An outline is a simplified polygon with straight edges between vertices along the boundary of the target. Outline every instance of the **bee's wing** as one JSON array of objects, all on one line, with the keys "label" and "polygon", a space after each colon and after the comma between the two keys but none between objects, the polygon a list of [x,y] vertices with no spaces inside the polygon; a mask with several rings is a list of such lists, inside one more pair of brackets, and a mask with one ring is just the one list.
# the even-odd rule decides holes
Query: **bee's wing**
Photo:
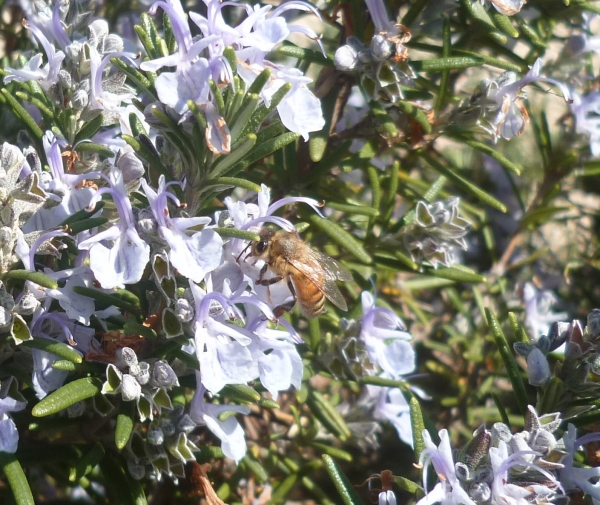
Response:
[{"label": "bee's wing", "polygon": [[294,259],[288,259],[289,263],[313,282],[317,287],[331,302],[342,310],[347,311],[347,306],[343,296],[336,284],[335,280],[349,281],[354,279],[348,270],[335,260],[317,251],[315,251],[307,247],[307,251],[305,251],[301,261]]},{"label": "bee's wing", "polygon": [[348,269],[332,258],[316,251],[311,251],[317,256],[320,263],[328,278],[332,280],[349,281],[353,281],[353,278],[351,274]]}]

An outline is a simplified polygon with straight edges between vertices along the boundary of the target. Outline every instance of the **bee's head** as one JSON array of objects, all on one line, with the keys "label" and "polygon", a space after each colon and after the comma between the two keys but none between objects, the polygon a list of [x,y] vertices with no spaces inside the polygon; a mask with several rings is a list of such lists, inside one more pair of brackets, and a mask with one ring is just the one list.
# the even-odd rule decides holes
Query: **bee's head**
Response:
[{"label": "bee's head", "polygon": [[270,228],[262,228],[259,234],[260,239],[252,244],[251,252],[251,256],[256,258],[263,259],[267,256],[268,252],[272,239],[276,233],[276,231]]}]

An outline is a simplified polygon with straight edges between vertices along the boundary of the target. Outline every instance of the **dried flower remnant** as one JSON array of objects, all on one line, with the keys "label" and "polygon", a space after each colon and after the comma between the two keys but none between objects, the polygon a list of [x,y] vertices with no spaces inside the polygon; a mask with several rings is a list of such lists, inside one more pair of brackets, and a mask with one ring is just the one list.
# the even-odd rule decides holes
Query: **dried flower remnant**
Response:
[{"label": "dried flower remnant", "polygon": [[414,222],[400,233],[404,243],[414,260],[420,262],[425,258],[435,269],[440,263],[446,266],[450,266],[455,263],[453,251],[457,246],[466,251],[468,247],[464,237],[468,231],[470,223],[459,215],[459,198],[453,197],[445,201],[428,204],[422,201],[418,202]]}]

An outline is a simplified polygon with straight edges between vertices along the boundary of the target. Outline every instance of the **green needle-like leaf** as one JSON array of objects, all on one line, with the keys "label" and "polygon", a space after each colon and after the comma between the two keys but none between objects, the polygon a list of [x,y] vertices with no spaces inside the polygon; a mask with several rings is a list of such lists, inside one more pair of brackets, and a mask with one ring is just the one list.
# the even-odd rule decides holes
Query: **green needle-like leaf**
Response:
[{"label": "green needle-like leaf", "polygon": [[71,470],[69,477],[69,482],[79,482],[79,480],[89,474],[99,463],[105,455],[105,450],[102,444],[96,442],[91,449],[84,454],[81,458],[77,460],[76,465]]},{"label": "green needle-like leaf", "polygon": [[76,235],[81,232],[93,229],[108,223],[108,218],[100,217],[91,218],[75,222],[69,225],[68,232],[72,235]]},{"label": "green needle-like leaf", "polygon": [[35,505],[34,499],[25,474],[15,454],[3,452],[0,455],[0,466],[7,479],[17,505]]},{"label": "green needle-like leaf", "polygon": [[115,444],[118,449],[121,450],[126,447],[133,431],[135,421],[136,405],[136,401],[122,401],[120,407],[116,422],[115,431]]},{"label": "green needle-like leaf", "polygon": [[309,217],[309,221],[318,228],[326,233],[331,237],[332,241],[336,243],[351,254],[362,263],[368,264],[372,263],[372,259],[357,239],[338,225],[338,224],[328,219],[322,218],[314,214]]},{"label": "green needle-like leaf", "polygon": [[508,376],[511,382],[520,410],[524,416],[527,411],[528,400],[526,390],[521,376],[519,367],[511,351],[508,343],[496,317],[490,309],[486,308],[485,313],[486,318],[501,356],[507,369]]},{"label": "green needle-like leaf", "polygon": [[76,150],[79,152],[89,152],[97,154],[101,157],[106,158],[110,158],[114,156],[113,151],[109,148],[100,144],[89,142],[82,142],[77,146]]},{"label": "green needle-like leaf", "polygon": [[57,413],[80,401],[93,397],[100,393],[102,386],[102,381],[97,378],[82,378],[69,383],[50,394],[33,407],[32,411],[32,415],[36,417],[42,417]]},{"label": "green needle-like leaf", "polygon": [[352,485],[338,467],[330,455],[324,455],[323,460],[325,463],[325,467],[337,490],[340,495],[344,505],[363,505],[363,502]]},{"label": "green needle-like leaf", "polygon": [[107,294],[95,289],[82,286],[74,286],[73,289],[77,294],[83,295],[119,308],[137,315],[141,315],[141,312],[139,308],[124,300],[116,294]]},{"label": "green needle-like leaf", "polygon": [[52,339],[39,337],[35,337],[22,343],[23,346],[38,349],[47,352],[76,364],[79,364],[83,362],[83,357],[80,352],[79,352],[69,345]]},{"label": "green needle-like leaf", "polygon": [[413,436],[413,440],[415,456],[416,461],[419,461],[420,456],[423,451],[426,448],[422,433],[425,428],[425,425],[419,402],[415,397],[411,397],[409,405],[411,424]]},{"label": "green needle-like leaf", "polygon": [[58,289],[58,284],[56,280],[41,272],[37,272],[25,270],[12,270],[5,274],[6,278],[25,280],[32,282],[46,288],[51,289]]},{"label": "green needle-like leaf", "polygon": [[23,124],[36,141],[41,141],[44,133],[39,127],[33,118],[26,110],[11,94],[7,89],[4,88],[0,90],[1,95],[10,108],[13,113]]},{"label": "green needle-like leaf", "polygon": [[311,391],[307,399],[307,404],[315,416],[323,425],[328,431],[341,440],[344,441],[350,438],[351,432],[340,414],[322,394],[316,391]]},{"label": "green needle-like leaf", "polygon": [[256,145],[256,136],[253,134],[248,134],[246,138],[234,148],[229,155],[221,157],[213,166],[210,173],[209,178],[212,179],[219,177],[224,174],[250,151]]},{"label": "green needle-like leaf", "polygon": [[75,143],[85,140],[91,139],[101,128],[104,120],[104,117],[102,113],[98,113],[94,118],[84,123],[80,130],[78,132],[75,138]]},{"label": "green needle-like leaf", "polygon": [[245,384],[230,384],[223,387],[219,394],[225,397],[238,402],[256,403],[260,401],[261,395],[251,387]]}]

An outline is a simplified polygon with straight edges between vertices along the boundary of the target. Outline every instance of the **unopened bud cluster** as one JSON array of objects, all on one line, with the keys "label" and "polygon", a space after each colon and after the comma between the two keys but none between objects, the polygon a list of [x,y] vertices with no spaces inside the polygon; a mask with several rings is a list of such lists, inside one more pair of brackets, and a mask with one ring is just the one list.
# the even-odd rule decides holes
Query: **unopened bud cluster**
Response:
[{"label": "unopened bud cluster", "polygon": [[346,45],[341,46],[335,53],[334,63],[337,69],[344,72],[356,72],[360,77],[360,82],[369,99],[380,100],[384,103],[395,103],[403,97],[402,86],[411,85],[414,74],[407,63],[408,57],[408,51],[403,44],[410,40],[411,35],[407,28],[401,25],[394,25],[392,32],[382,31],[374,35],[368,46],[355,37],[348,37]]}]

